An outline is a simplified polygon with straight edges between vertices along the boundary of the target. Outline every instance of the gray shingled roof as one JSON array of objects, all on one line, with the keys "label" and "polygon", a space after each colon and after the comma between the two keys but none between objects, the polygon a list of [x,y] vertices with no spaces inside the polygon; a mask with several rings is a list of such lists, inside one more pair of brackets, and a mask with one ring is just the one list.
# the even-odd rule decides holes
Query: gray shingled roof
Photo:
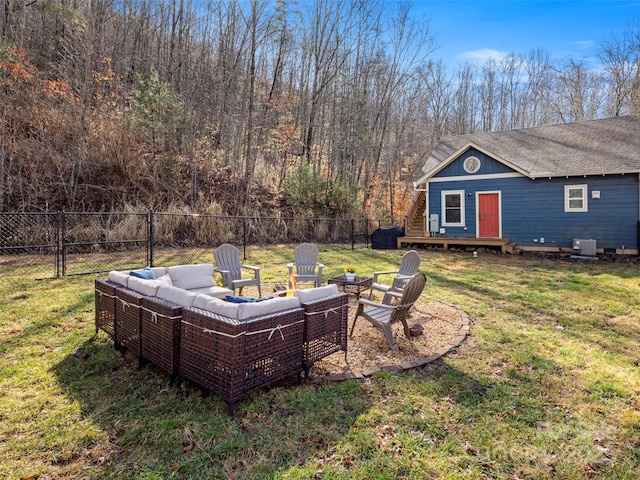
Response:
[{"label": "gray shingled roof", "polygon": [[417,183],[421,183],[436,173],[453,159],[453,155],[469,146],[478,147],[486,153],[520,171],[531,178],[567,176],[599,175],[629,173],[640,173],[640,121],[636,115],[612,118],[507,131],[465,135],[441,139],[426,162],[419,175]]}]

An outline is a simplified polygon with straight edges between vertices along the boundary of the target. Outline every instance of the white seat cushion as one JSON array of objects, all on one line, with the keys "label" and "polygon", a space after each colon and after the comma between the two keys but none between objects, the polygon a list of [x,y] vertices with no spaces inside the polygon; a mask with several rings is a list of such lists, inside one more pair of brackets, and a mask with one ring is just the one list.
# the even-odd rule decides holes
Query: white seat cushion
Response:
[{"label": "white seat cushion", "polygon": [[201,294],[220,299],[224,299],[228,295],[233,295],[233,291],[229,289],[223,287],[213,286],[208,287],[198,288],[188,290],[197,294]]}]

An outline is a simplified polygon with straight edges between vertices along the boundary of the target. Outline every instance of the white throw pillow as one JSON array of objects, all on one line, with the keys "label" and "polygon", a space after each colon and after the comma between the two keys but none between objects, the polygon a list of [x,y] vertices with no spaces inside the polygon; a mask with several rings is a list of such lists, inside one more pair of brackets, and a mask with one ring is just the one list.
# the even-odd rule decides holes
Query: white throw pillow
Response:
[{"label": "white throw pillow", "polygon": [[152,272],[153,271],[155,279],[157,279],[165,275],[166,275],[166,267],[151,267]]},{"label": "white throw pillow", "polygon": [[173,284],[171,279],[169,275],[168,274],[164,274],[166,275],[161,276],[155,280],[160,283],[158,284],[163,285],[167,285],[172,286]]}]

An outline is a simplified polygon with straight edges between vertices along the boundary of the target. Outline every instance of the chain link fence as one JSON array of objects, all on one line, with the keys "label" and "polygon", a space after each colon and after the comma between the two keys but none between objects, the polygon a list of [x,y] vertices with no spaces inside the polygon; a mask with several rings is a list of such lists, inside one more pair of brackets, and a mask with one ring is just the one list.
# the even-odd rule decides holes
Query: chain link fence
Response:
[{"label": "chain link fence", "polygon": [[102,272],[120,268],[132,268],[149,263],[151,244],[149,240],[148,213],[75,213],[63,212],[61,216],[61,234],[60,249],[61,275],[72,275]]},{"label": "chain link fence", "polygon": [[0,270],[3,276],[14,276],[28,278],[49,278],[61,276],[61,268],[59,251],[60,213],[0,213]]},{"label": "chain link fence", "polygon": [[68,212],[46,213],[0,213],[0,266],[4,276],[37,279],[105,272],[115,269],[136,268],[145,265],[172,265],[213,261],[213,248],[224,243],[234,244],[246,254],[247,246],[306,243],[341,244],[351,248],[368,247],[371,233],[380,226],[380,221],[368,219],[295,218],[273,217],[249,217],[169,213],[148,211],[143,213],[84,213]]}]

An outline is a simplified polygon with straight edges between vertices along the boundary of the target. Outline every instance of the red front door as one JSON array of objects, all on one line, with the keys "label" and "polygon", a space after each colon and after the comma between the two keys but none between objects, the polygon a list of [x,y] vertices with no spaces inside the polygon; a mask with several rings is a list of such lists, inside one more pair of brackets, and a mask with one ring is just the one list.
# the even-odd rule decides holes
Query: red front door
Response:
[{"label": "red front door", "polygon": [[495,238],[500,237],[500,210],[499,205],[500,197],[498,193],[482,193],[478,195],[478,236],[482,238],[490,237]]}]

